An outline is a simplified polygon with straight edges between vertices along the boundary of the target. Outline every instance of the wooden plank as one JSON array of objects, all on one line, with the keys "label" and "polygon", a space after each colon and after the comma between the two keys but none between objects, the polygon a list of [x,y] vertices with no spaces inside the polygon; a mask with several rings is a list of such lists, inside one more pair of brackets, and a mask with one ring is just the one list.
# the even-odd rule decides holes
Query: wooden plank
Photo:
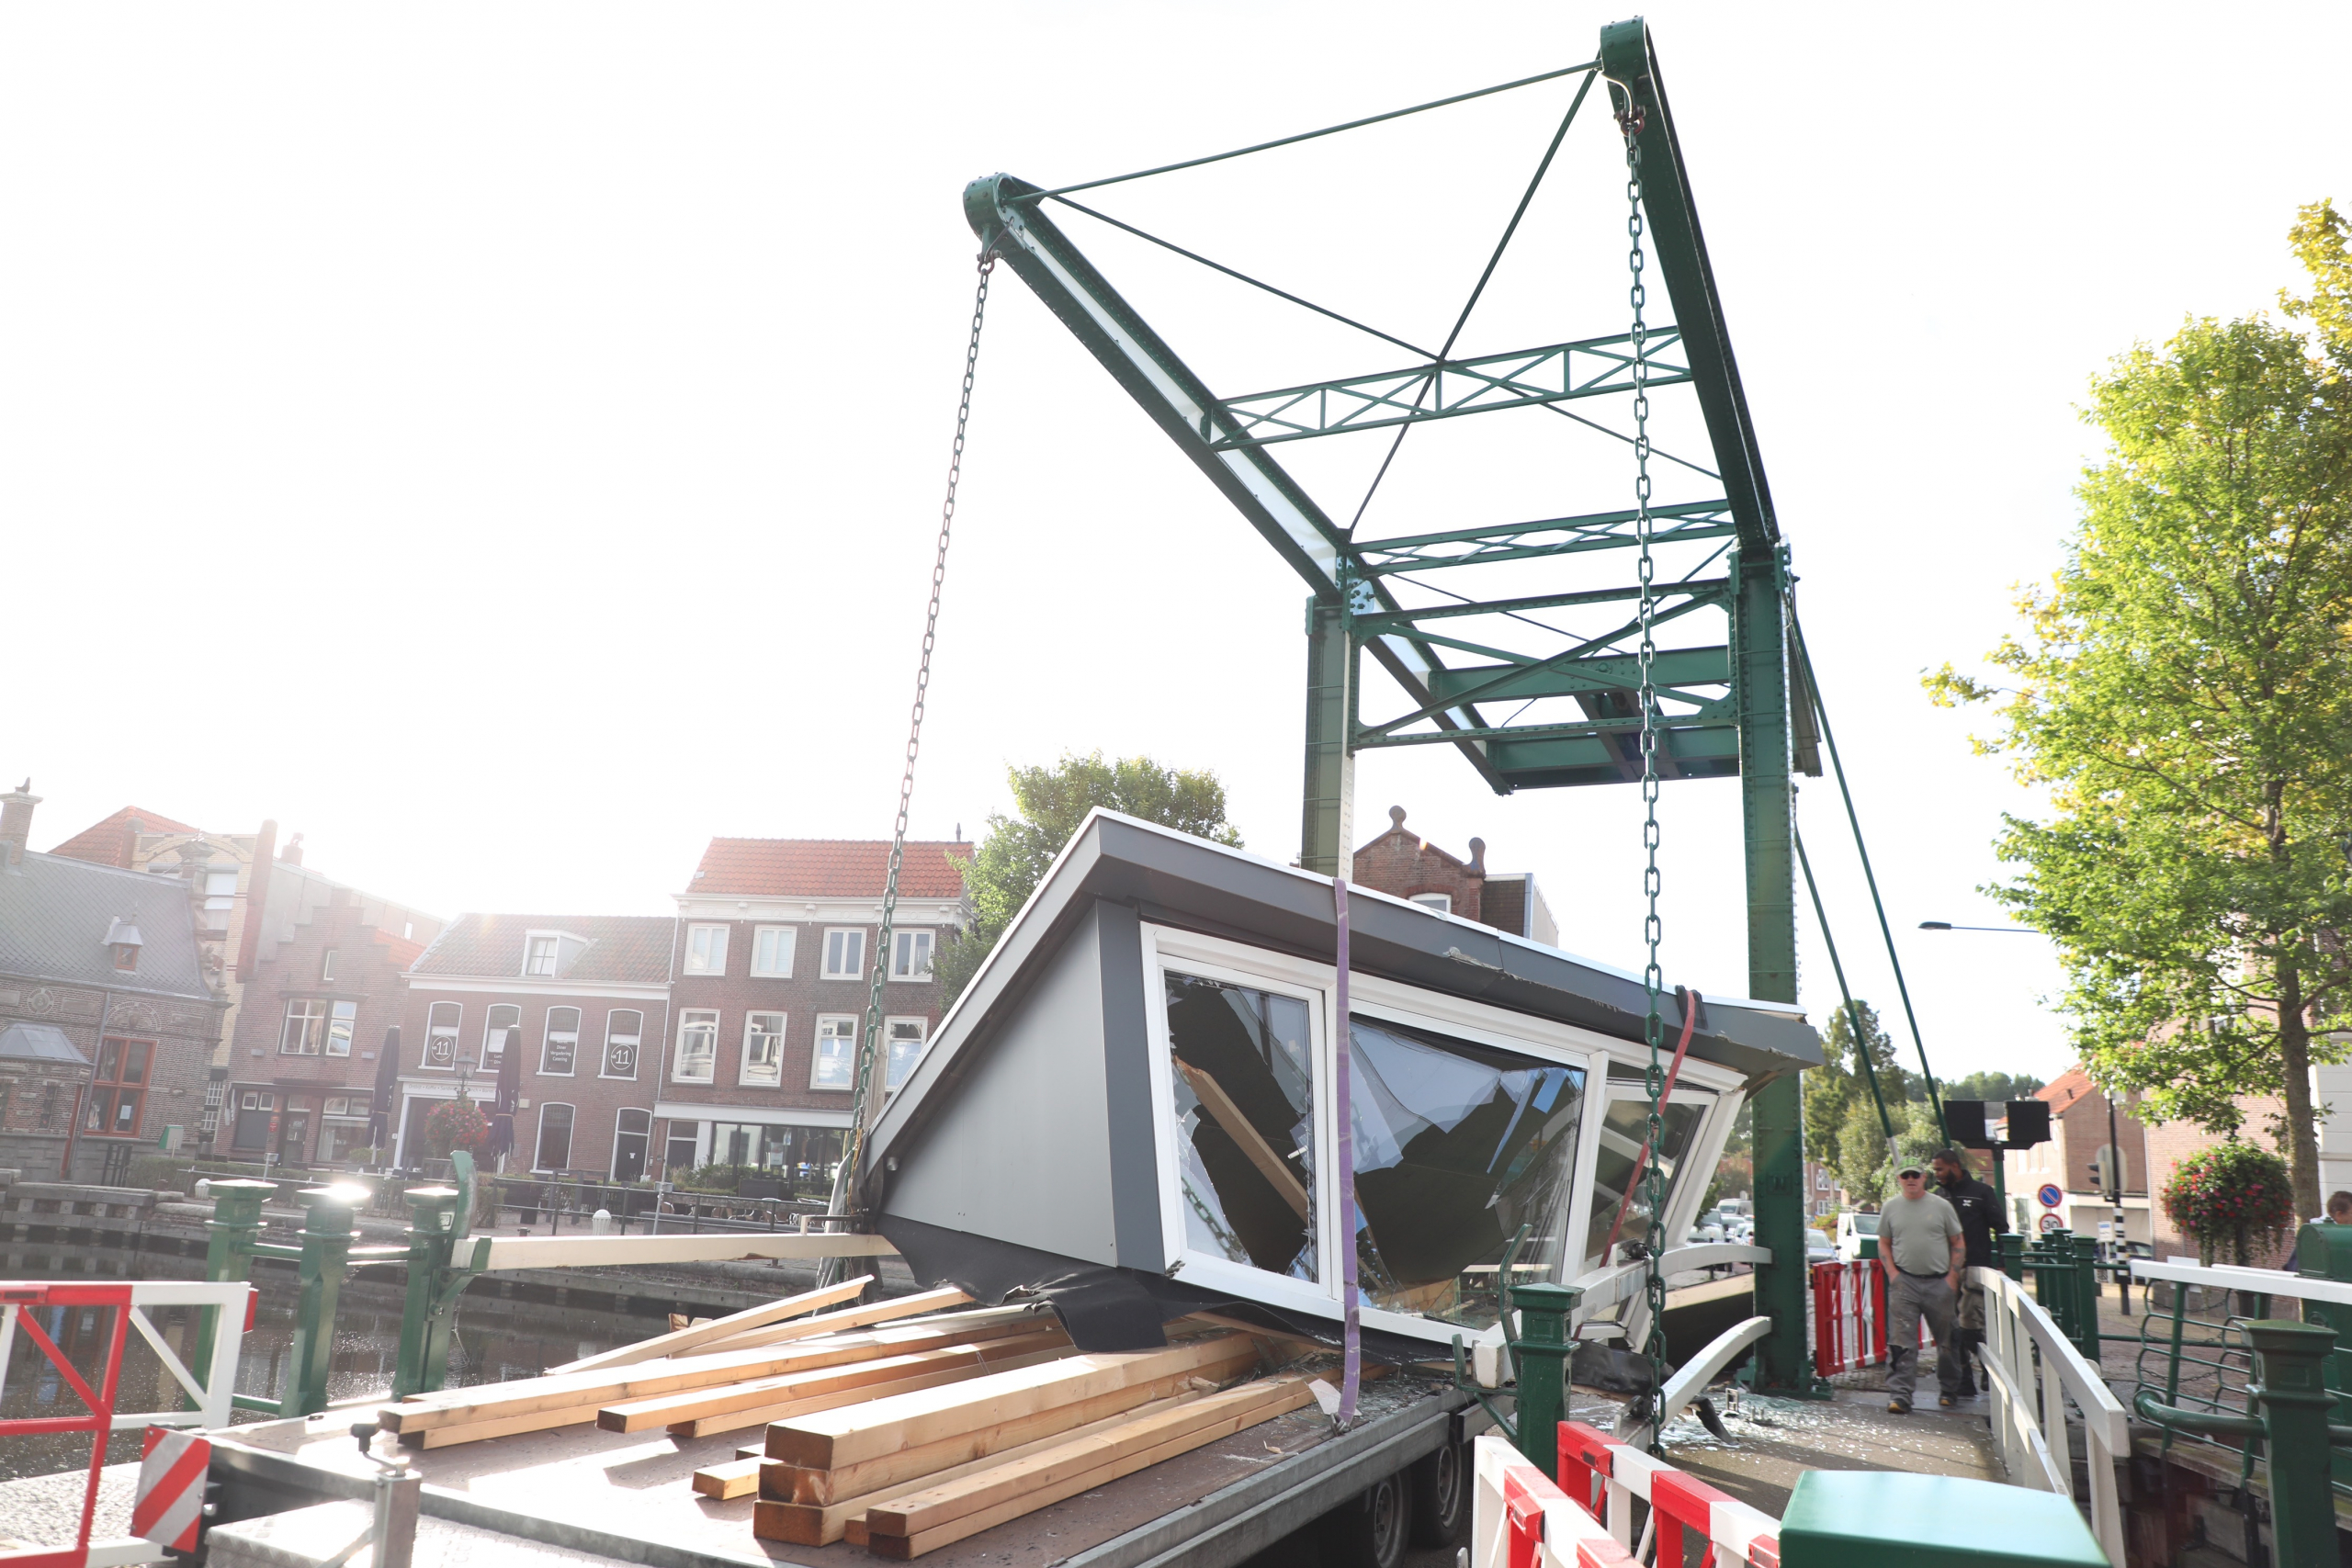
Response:
[{"label": "wooden plank", "polygon": [[698,1235],[497,1236],[481,1238],[482,1268],[493,1271],[532,1269],[661,1265],[744,1259],[808,1259],[897,1256],[895,1247],[880,1235],[827,1234],[802,1235],[790,1234],[729,1233]]},{"label": "wooden plank", "polygon": [[806,1467],[831,1471],[907,1449],[989,1427],[1171,1374],[1201,1374],[1257,1360],[1260,1353],[1255,1342],[1239,1335],[1218,1335],[1160,1350],[1073,1357],[1058,1364],[1001,1373],[957,1390],[903,1395],[861,1406],[771,1426],[768,1436],[769,1456]]},{"label": "wooden plank", "polygon": [[[702,1416],[693,1420],[673,1423],[667,1428],[673,1438],[701,1438],[767,1425],[773,1422],[884,1395],[885,1390],[870,1387],[857,1392],[854,1397],[826,1398],[823,1404],[806,1401],[770,1404]],[[915,1391],[998,1371],[1043,1363],[1069,1356],[1071,1348],[1065,1338],[1050,1346],[974,1367],[925,1375],[888,1390],[889,1393]]]},{"label": "wooden plank", "polygon": [[971,1515],[1214,1427],[1220,1437],[1311,1403],[1308,1377],[1295,1375],[1239,1385],[1174,1408],[1132,1416],[1084,1438],[1064,1438],[1024,1459],[1003,1461],[965,1477],[927,1482],[921,1489],[898,1495],[868,1506],[865,1518],[873,1536],[916,1537]]},{"label": "wooden plank", "polygon": [[737,1334],[854,1299],[874,1280],[874,1275],[861,1275],[837,1285],[797,1294],[704,1323],[701,1326],[673,1323],[673,1331],[548,1370],[550,1374],[569,1374],[681,1354],[727,1339]]},{"label": "wooden plank", "polygon": [[[1312,1398],[1303,1382],[1291,1392],[1290,1404],[1279,1399],[1250,1405],[1217,1421],[1184,1432],[1158,1444],[1047,1483],[1036,1484],[935,1527],[907,1535],[886,1535],[873,1528],[879,1523],[880,1505],[869,1508],[865,1517],[868,1526],[866,1548],[876,1555],[898,1560],[911,1559],[1188,1451],[1306,1404]],[[1049,1456],[1041,1455],[1024,1464],[1045,1463]]]},{"label": "wooden plank", "polygon": [[[901,1488],[953,1466],[1076,1429],[1169,1397],[1194,1392],[1193,1373],[1177,1371],[1159,1380],[1102,1393],[1078,1403],[1045,1410],[1025,1417],[831,1470],[812,1469],[785,1464],[763,1473],[763,1495],[782,1496],[788,1485],[792,1502],[825,1504],[888,1488]],[[1237,1359],[1229,1369],[1236,1373],[1251,1370],[1255,1361]]]},{"label": "wooden plank", "polygon": [[596,1408],[670,1392],[770,1376],[1022,1333],[1033,1314],[1017,1312],[962,1314],[956,1326],[893,1325],[778,1348],[679,1358],[595,1372],[536,1378],[460,1391],[381,1407],[379,1425],[405,1436],[438,1428],[502,1421],[536,1412],[586,1409],[587,1414],[573,1418],[593,1421]]},{"label": "wooden plank", "polygon": [[971,1304],[971,1297],[952,1287],[844,1309],[789,1322],[738,1330],[705,1348],[714,1352],[763,1347],[850,1328],[862,1327]]},{"label": "wooden plank", "polygon": [[1313,1221],[1310,1199],[1298,1175],[1256,1129],[1213,1076],[1171,1055],[1175,1066],[1216,1124],[1228,1134],[1249,1160],[1302,1220]]},{"label": "wooden plank", "polygon": [[699,1417],[872,1384],[886,1384],[955,1367],[977,1374],[993,1362],[1043,1349],[1067,1349],[1067,1337],[1057,1327],[1034,1333],[873,1359],[623,1402],[600,1408],[597,1421],[600,1429],[626,1433],[694,1420]]},{"label": "wooden plank", "polygon": [[695,1494],[723,1500],[755,1494],[758,1490],[760,1468],[766,1461],[759,1457],[707,1466],[695,1471],[690,1481]]},{"label": "wooden plank", "polygon": [[[867,1507],[889,1495],[886,1492],[874,1492],[824,1506],[789,1502],[790,1486],[787,1479],[779,1498],[766,1483],[767,1472],[793,1469],[775,1461],[763,1461],[764,1468],[754,1485],[761,1495],[753,1515],[753,1533],[760,1538],[808,1546],[827,1545],[844,1539],[851,1521],[860,1518]],[[1197,1391],[1189,1391],[1131,1411],[1121,1412],[1093,1423],[944,1469],[927,1479],[933,1483],[959,1479],[1135,1419],[1138,1415],[1175,1408],[1203,1397]]]}]

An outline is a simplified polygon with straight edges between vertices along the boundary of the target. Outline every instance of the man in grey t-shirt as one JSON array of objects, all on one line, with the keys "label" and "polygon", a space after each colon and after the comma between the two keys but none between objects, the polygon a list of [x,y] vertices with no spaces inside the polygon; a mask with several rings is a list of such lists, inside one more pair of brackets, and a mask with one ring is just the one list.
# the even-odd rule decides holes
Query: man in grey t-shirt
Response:
[{"label": "man in grey t-shirt", "polygon": [[1920,1321],[1925,1318],[1939,1351],[1939,1405],[1950,1409],[1969,1393],[1966,1359],[1954,1343],[1954,1314],[1965,1257],[1965,1233],[1955,1209],[1942,1197],[1929,1190],[1921,1167],[1912,1163],[1898,1171],[1900,1193],[1883,1207],[1878,1235],[1878,1258],[1888,1282],[1889,1411],[1908,1415],[1917,1381],[1917,1348]]}]

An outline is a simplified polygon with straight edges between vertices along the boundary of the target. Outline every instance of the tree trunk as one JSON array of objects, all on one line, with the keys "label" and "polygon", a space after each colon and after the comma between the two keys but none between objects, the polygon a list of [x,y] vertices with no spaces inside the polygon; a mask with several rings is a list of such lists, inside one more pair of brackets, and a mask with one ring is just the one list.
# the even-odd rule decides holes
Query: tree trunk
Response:
[{"label": "tree trunk", "polygon": [[2291,959],[2280,959],[2276,965],[2283,1097],[2288,1125],[2288,1155],[2297,1222],[2322,1213],[2319,1156],[2311,1079],[2311,1047],[2300,968]]}]

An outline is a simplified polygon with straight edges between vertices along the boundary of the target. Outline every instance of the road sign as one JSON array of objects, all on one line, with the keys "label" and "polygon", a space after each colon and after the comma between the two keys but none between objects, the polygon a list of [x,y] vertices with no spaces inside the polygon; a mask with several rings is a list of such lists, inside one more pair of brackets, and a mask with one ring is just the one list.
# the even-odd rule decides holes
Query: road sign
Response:
[{"label": "road sign", "polygon": [[2046,1183],[2040,1187],[2037,1195],[2041,1203],[2045,1207],[2054,1209],[2062,1205],[2064,1199],[2064,1192],[2058,1185],[2053,1183]]},{"label": "road sign", "polygon": [[2040,1221],[2040,1229],[2044,1235],[2060,1233],[2067,1229],[2066,1222],[2061,1215],[2053,1213],[2042,1214]]},{"label": "road sign", "polygon": [[152,1426],[145,1429],[144,1450],[130,1526],[138,1536],[176,1551],[195,1551],[209,1459],[209,1441],[192,1433]]}]

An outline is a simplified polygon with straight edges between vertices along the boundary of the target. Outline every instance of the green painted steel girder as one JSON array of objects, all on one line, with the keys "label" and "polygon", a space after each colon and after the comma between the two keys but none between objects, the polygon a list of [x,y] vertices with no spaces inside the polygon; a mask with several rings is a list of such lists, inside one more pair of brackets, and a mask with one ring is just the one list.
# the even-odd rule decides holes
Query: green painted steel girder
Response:
[{"label": "green painted steel girder", "polygon": [[[1370,577],[1639,547],[1636,512],[1618,512],[1357,542],[1353,547],[1362,560],[1362,574]],[[1728,520],[1729,503],[1718,501],[1655,508],[1652,512],[1654,544],[1674,544],[1736,536],[1737,527]],[[1529,544],[1530,537],[1547,532],[1566,536],[1555,543]]]},{"label": "green painted steel girder", "polygon": [[[1619,334],[1288,388],[1222,400],[1201,416],[1200,434],[1216,448],[1260,446],[1634,391],[1632,335]],[[1652,388],[1689,381],[1690,370],[1658,352],[1679,341],[1671,326],[1652,330],[1644,346]]]},{"label": "green painted steel girder", "polygon": [[[1523,668],[1508,665],[1445,669],[1434,672],[1431,687],[1438,698],[1459,698],[1476,689],[1480,700],[1518,700],[1606,691],[1638,691],[1642,682],[1638,657],[1614,654],[1579,659],[1565,664]],[[1727,646],[1657,651],[1653,661],[1653,681],[1663,697],[1681,694],[1671,689],[1701,684],[1727,684],[1732,677]]]}]

